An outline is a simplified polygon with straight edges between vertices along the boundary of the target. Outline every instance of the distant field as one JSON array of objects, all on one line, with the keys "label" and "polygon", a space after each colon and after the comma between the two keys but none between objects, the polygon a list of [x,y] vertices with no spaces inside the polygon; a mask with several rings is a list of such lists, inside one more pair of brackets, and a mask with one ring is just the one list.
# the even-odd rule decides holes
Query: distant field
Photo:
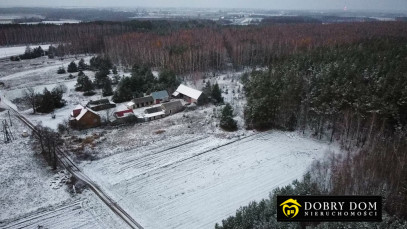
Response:
[{"label": "distant field", "polygon": [[[0,47],[0,58],[4,58],[18,55],[23,54],[24,54],[25,50],[27,46],[14,46],[12,47]],[[36,47],[41,46],[43,50],[48,50],[48,48],[50,45],[51,44],[48,44],[44,45],[33,45],[30,47]]]}]

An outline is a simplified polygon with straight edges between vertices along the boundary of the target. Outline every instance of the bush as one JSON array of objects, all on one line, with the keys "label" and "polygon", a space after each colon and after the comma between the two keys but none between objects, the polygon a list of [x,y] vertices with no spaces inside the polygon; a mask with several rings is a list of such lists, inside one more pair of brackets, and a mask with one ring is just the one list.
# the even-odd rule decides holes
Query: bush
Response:
[{"label": "bush", "polygon": [[92,91],[87,91],[82,94],[85,96],[92,96],[96,94],[96,92]]},{"label": "bush", "polygon": [[60,125],[59,123],[57,128],[59,133],[61,134],[65,133],[65,132],[67,128],[65,125],[60,123]]},{"label": "bush", "polygon": [[57,74],[62,74],[66,73],[65,68],[64,67],[60,67],[57,71]]}]

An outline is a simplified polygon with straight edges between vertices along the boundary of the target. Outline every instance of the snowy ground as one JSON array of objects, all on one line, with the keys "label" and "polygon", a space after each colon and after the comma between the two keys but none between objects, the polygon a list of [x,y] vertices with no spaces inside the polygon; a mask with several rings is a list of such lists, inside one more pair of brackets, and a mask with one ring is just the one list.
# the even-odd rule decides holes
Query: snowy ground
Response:
[{"label": "snowy ground", "polygon": [[72,229],[70,228],[100,229],[113,228],[111,229],[122,228],[130,228],[124,222],[110,211],[100,200],[99,198],[90,191],[85,191],[87,192],[82,194],[83,197],[71,201],[67,203],[63,203],[59,205],[52,206],[29,213],[15,220],[10,220],[6,223],[0,223],[0,227],[6,229],[39,228]]},{"label": "snowy ground", "polygon": [[[6,84],[7,95],[11,101],[21,95],[21,89],[25,89],[27,87],[35,87],[39,90],[46,86],[51,87],[56,84],[70,82],[68,78],[69,73],[61,74],[57,74],[58,68],[62,66],[66,69],[69,63],[74,60],[77,65],[81,57],[88,63],[91,57],[87,56],[79,55],[62,59],[54,58],[56,59],[50,59],[47,57],[42,57],[28,60],[12,61],[7,60],[1,63],[0,81]],[[72,74],[76,76],[76,73]]]},{"label": "snowy ground", "polygon": [[[100,186],[139,223],[146,228],[213,228],[214,224],[234,213],[241,205],[246,205],[251,201],[266,198],[275,187],[285,185],[302,176],[314,159],[320,158],[328,151],[340,151],[335,147],[303,137],[298,134],[274,131],[259,133],[243,129],[243,109],[245,101],[239,79],[242,72],[221,74],[205,79],[219,84],[226,102],[231,103],[235,110],[239,130],[233,133],[225,132],[218,127],[221,106],[210,105],[192,108],[159,120],[120,127],[103,127],[82,131],[74,131],[69,134],[82,139],[99,135],[86,150],[92,153],[91,161],[82,161],[80,165],[86,174]],[[0,145],[4,164],[0,170],[1,195],[0,206],[7,211],[0,212],[0,227],[15,228],[25,227],[30,228],[40,225],[53,228],[122,228],[126,226],[119,219],[91,193],[73,197],[58,182],[61,176],[34,164],[42,162],[42,158],[33,154],[29,149],[28,140],[20,137],[10,146]],[[100,90],[95,96],[87,97],[73,90],[77,79],[67,80],[68,74],[59,75],[55,72],[61,65],[65,66],[74,59],[77,63],[80,58],[73,57],[62,60],[44,57],[20,62],[2,61],[0,65],[4,71],[0,73],[0,81],[7,83],[5,89],[1,93],[11,99],[22,97],[22,89],[29,86],[40,92],[46,86],[50,91],[53,87],[64,84],[68,91],[63,95],[68,105],[55,111],[56,119],[52,119],[51,115],[31,114],[29,107],[22,110],[26,117],[33,121],[54,128],[61,122],[67,119],[74,106],[79,103],[84,105],[90,100],[101,99]],[[195,88],[200,89],[204,86],[203,80],[198,80],[193,83]],[[81,145],[73,137],[71,142],[67,142],[68,146]],[[16,177],[13,172],[18,168],[24,168]],[[94,72],[85,72],[93,80]],[[21,134],[23,127],[14,131]],[[17,196],[13,193],[25,193]],[[102,117],[106,113],[101,110]],[[89,56],[84,59],[89,62]]]},{"label": "snowy ground", "polygon": [[[36,228],[41,225],[47,228],[126,228],[122,221],[90,191],[87,191],[83,194],[73,194],[68,191],[65,182],[70,176],[63,170],[53,171],[46,163],[41,155],[31,150],[30,139],[22,137],[21,134],[26,128],[19,120],[11,116],[12,125],[10,129],[15,139],[11,143],[5,144],[2,135],[0,141],[0,210],[0,228]],[[0,112],[0,120],[9,120],[7,110]]]},{"label": "snowy ground", "polygon": [[212,228],[215,223],[233,214],[241,206],[247,204],[251,201],[266,198],[271,190],[279,186],[291,183],[294,179],[301,178],[312,161],[323,156],[329,150],[339,150],[320,142],[301,137],[298,134],[272,131],[241,138],[223,139],[207,135],[198,135],[186,137],[177,141],[168,141],[156,145],[148,150],[137,148],[96,161],[82,165],[86,173],[99,184],[123,207],[146,228]]},{"label": "snowy ground", "polygon": [[[24,54],[25,51],[27,46],[14,46],[10,47],[0,47],[0,59],[2,58],[14,56]],[[33,45],[32,48],[40,46],[44,50],[48,50],[50,44],[45,44],[47,45]]]},{"label": "snowy ground", "polygon": [[[54,173],[49,166],[47,166],[41,155],[34,153],[31,149],[29,138],[22,138],[21,134],[25,128],[16,118],[12,117],[13,126],[10,128],[13,134],[16,139],[12,143],[4,144],[3,139],[1,135],[0,150],[0,175],[0,208],[4,210],[0,212],[0,221],[9,218],[14,217],[22,213],[33,211],[37,209],[61,202],[71,198],[69,193],[59,187],[60,178],[54,177]],[[0,120],[8,119],[7,111],[0,112]],[[13,194],[18,193],[18,195]]]}]

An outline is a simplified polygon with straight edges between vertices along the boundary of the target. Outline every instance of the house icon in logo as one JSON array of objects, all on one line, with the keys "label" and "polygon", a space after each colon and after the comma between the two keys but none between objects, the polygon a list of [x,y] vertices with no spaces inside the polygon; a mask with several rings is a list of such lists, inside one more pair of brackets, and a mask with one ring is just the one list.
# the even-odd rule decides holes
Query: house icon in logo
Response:
[{"label": "house icon in logo", "polygon": [[287,218],[293,218],[297,215],[299,211],[299,207],[303,207],[297,202],[298,201],[291,198],[285,201],[281,204],[280,205],[284,214]]}]

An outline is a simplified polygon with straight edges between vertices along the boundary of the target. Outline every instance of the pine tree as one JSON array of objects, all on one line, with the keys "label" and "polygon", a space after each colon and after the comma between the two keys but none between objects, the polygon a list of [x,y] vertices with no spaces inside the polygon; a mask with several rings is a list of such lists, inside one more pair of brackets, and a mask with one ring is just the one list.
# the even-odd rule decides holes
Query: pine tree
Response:
[{"label": "pine tree", "polygon": [[122,102],[128,101],[132,99],[133,97],[133,93],[135,93],[131,90],[131,86],[132,80],[128,77],[123,77],[120,81],[116,89],[112,98],[113,101],[117,103]]},{"label": "pine tree", "polygon": [[53,111],[55,107],[54,100],[51,92],[46,88],[45,87],[43,93],[41,96],[41,100],[39,106],[37,110],[40,112],[45,113],[49,113]]},{"label": "pine tree", "polygon": [[63,91],[60,87],[56,87],[52,90],[51,94],[53,101],[55,109],[56,108],[60,108],[64,106],[65,104],[63,100],[62,99],[63,95]]},{"label": "pine tree", "polygon": [[102,92],[103,96],[108,96],[113,95],[113,92],[111,80],[107,77],[104,81],[103,88],[102,87]]},{"label": "pine tree", "polygon": [[67,70],[69,73],[78,72],[78,68],[75,62],[73,60],[68,66]]},{"label": "pine tree", "polygon": [[89,77],[85,75],[83,78],[82,83],[82,91],[84,91],[84,95],[88,96],[89,95],[93,95],[94,93],[93,91],[94,87],[92,82],[89,78]]},{"label": "pine tree", "polygon": [[175,89],[179,84],[180,83],[177,79],[176,74],[172,71],[167,69],[163,69],[160,73],[159,76],[159,80],[158,80],[161,85],[162,89],[168,89],[171,91],[175,90]]},{"label": "pine tree", "polygon": [[78,74],[77,82],[75,90],[79,91],[83,91],[83,85],[84,79],[86,75],[82,74],[84,75],[80,75],[80,77]]},{"label": "pine tree", "polygon": [[121,77],[118,75],[114,75],[113,78],[112,84],[118,84],[120,81]]},{"label": "pine tree", "polygon": [[208,97],[211,96],[212,92],[212,86],[209,80],[206,82],[204,89],[203,87],[203,93],[207,95]]},{"label": "pine tree", "polygon": [[113,66],[112,73],[115,75],[119,74],[118,73],[117,67],[115,66]]},{"label": "pine tree", "polygon": [[85,75],[83,71],[81,70],[79,70],[78,76],[84,76]]},{"label": "pine tree", "polygon": [[104,84],[104,83],[108,78],[108,72],[104,71],[106,70],[100,70],[102,71],[98,71],[95,73],[95,77],[94,84],[97,88],[102,88]]},{"label": "pine tree", "polygon": [[220,120],[220,127],[228,131],[233,131],[237,130],[237,123],[233,118],[233,110],[232,106],[228,103],[227,102],[225,106],[222,110],[222,114]]},{"label": "pine tree", "polygon": [[81,58],[78,64],[78,70],[81,71],[88,69],[87,68],[87,66],[83,58]]},{"label": "pine tree", "polygon": [[48,51],[48,58],[53,59],[55,57],[57,50],[54,46],[50,45],[52,46],[49,46]]},{"label": "pine tree", "polygon": [[218,83],[215,83],[212,88],[211,95],[212,99],[214,100],[215,104],[222,104],[224,102],[223,98],[221,94],[221,91],[219,87]]}]

